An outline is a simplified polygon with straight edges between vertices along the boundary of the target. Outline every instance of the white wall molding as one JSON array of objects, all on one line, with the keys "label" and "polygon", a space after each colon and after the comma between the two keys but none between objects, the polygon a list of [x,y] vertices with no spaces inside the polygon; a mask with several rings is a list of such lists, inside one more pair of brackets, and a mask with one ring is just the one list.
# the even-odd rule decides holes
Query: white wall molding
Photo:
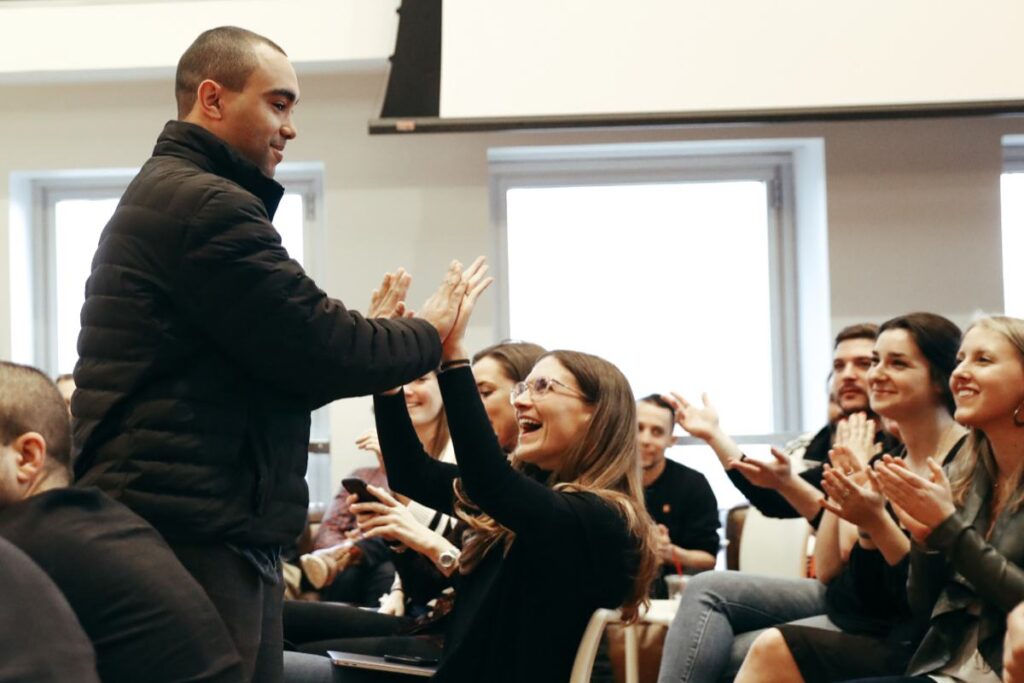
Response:
[{"label": "white wall molding", "polygon": [[162,78],[172,74],[180,55],[201,31],[220,25],[237,25],[261,33],[284,47],[299,72],[349,70],[381,65],[393,51],[396,29],[398,0],[204,0],[168,0],[160,2],[109,2],[45,3],[22,2],[0,3],[0,36],[6,48],[0,53],[0,84]]}]

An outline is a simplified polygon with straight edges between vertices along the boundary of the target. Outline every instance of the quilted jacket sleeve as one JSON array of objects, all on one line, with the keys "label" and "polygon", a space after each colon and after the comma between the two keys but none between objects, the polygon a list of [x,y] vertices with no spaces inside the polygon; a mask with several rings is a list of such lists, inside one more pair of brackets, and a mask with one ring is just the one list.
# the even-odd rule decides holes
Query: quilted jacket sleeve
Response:
[{"label": "quilted jacket sleeve", "polygon": [[437,366],[440,356],[440,338],[431,324],[419,319],[390,320],[366,318],[326,295],[294,260],[289,259],[261,204],[256,199],[239,206],[237,193],[212,192],[187,226],[182,249],[177,295],[180,304],[194,322],[216,344],[260,380],[291,394],[307,397],[311,408],[335,399],[386,390],[417,378]]}]

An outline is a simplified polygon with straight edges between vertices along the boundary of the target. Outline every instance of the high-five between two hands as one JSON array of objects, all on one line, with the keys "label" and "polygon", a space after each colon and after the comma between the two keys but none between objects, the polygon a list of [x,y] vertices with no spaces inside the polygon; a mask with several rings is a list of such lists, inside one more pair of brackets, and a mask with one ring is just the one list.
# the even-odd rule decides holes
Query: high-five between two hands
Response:
[{"label": "high-five between two hands", "polygon": [[[485,277],[488,268],[485,257],[480,256],[465,270],[458,260],[452,261],[439,288],[428,298],[419,311],[418,317],[427,320],[436,328],[447,351],[462,350],[462,343],[468,321],[477,300],[482,293],[493,281],[493,277]],[[417,316],[416,312],[408,308],[405,300],[413,277],[402,267],[393,272],[386,273],[380,286],[372,292],[370,305],[367,311],[367,318],[396,318]]]}]

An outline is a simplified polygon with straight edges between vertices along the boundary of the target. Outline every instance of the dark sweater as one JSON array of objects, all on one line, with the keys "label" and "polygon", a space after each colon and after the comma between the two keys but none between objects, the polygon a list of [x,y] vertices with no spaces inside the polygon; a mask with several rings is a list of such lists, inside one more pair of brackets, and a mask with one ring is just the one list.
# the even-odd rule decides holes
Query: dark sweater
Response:
[{"label": "dark sweater", "polygon": [[461,576],[455,607],[445,639],[445,650],[436,681],[520,681],[564,683],[569,677],[578,644],[588,621],[596,607],[619,607],[629,592],[637,566],[636,541],[629,533],[625,520],[615,508],[594,494],[558,492],[512,468],[501,448],[487,418],[469,368],[459,368],[442,374],[439,378],[458,466],[433,461],[423,450],[410,421],[402,395],[375,398],[378,431],[391,488],[440,511],[452,510],[452,481],[460,476],[466,494],[484,511],[517,535],[507,555],[500,547],[492,549],[471,573]]},{"label": "dark sweater", "polygon": [[[666,460],[664,472],[645,489],[645,501],[648,511],[655,523],[664,525],[668,530],[670,541],[675,545],[686,550],[701,550],[716,556],[721,542],[718,532],[720,524],[716,497],[705,477],[699,472],[674,461]],[[675,573],[675,567],[669,564],[662,566],[662,574]],[[654,597],[662,597],[661,587],[656,585]]]},{"label": "dark sweater", "polygon": [[97,669],[103,683],[146,681],[150,683],[183,681],[229,683],[241,681],[241,665],[227,630],[203,589],[182,566],[158,533],[138,516],[95,489],[53,489],[7,507],[0,512],[0,535],[22,550],[47,573],[66,598],[95,649]]},{"label": "dark sweater", "polygon": [[67,601],[49,577],[20,550],[0,537],[0,584],[4,587],[0,606],[0,683],[99,683],[93,648]]}]

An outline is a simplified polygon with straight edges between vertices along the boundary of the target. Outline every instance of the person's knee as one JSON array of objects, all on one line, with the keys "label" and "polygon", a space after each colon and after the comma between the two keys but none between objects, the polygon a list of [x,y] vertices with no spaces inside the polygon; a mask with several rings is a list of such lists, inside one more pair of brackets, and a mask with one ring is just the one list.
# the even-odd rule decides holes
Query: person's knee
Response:
[{"label": "person's knee", "polygon": [[775,628],[770,628],[759,635],[753,642],[747,655],[747,660],[754,661],[768,665],[776,665],[781,661],[789,662],[792,658],[788,646],[781,632]]},{"label": "person's knee", "polygon": [[701,604],[720,611],[728,601],[731,593],[735,592],[735,587],[739,578],[737,572],[716,572],[712,571],[695,575],[690,578],[683,593],[683,600],[688,602]]}]

